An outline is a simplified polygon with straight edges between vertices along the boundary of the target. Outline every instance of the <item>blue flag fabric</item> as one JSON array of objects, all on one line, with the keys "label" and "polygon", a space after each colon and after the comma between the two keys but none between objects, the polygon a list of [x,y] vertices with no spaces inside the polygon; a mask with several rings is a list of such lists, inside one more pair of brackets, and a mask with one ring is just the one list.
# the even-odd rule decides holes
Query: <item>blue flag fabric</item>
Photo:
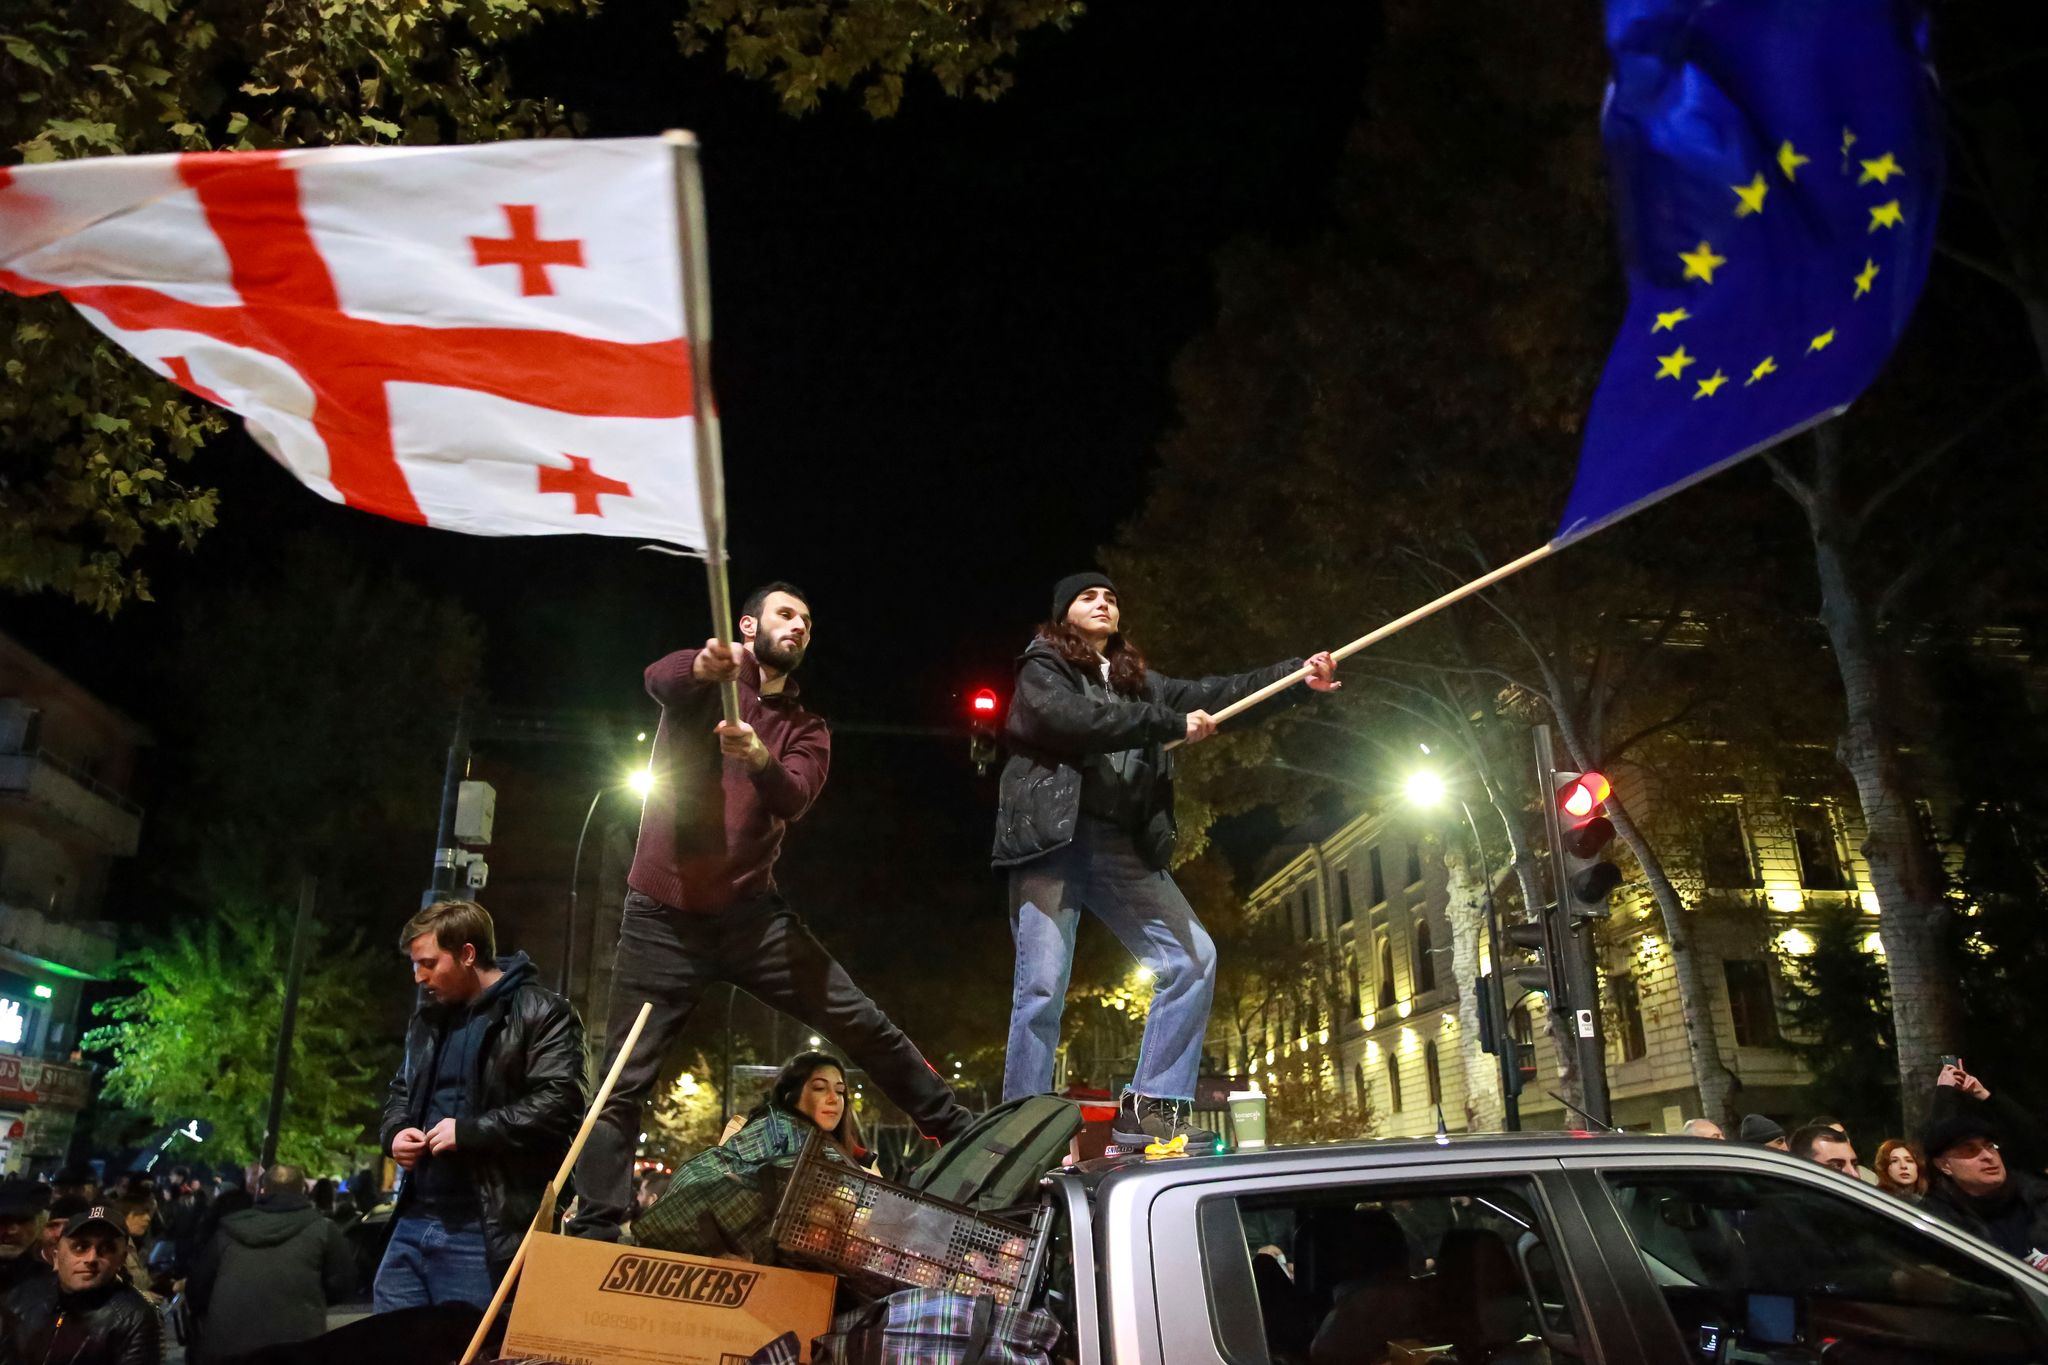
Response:
[{"label": "blue flag fabric", "polygon": [[1924,14],[1916,0],[1606,0],[1607,36],[1614,72],[1602,120],[1630,288],[1630,306],[1594,399],[1572,493],[1555,544],[1577,538],[1846,407],[1875,378],[1907,323],[1927,274],[1942,183],[1941,140],[1934,78],[1926,58]]}]

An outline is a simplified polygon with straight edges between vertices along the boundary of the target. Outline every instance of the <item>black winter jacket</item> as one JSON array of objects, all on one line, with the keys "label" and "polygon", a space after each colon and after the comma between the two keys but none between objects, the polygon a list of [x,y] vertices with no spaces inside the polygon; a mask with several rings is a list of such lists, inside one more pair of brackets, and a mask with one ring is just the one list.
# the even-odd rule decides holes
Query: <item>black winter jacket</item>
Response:
[{"label": "black winter jacket", "polygon": [[[490,1013],[470,1091],[477,1112],[456,1121],[456,1149],[476,1179],[488,1257],[495,1276],[506,1270],[536,1211],[546,1182],[553,1178],[579,1126],[586,1102],[582,1021],[565,999],[537,983],[531,961],[521,953],[497,960],[501,971],[518,976],[483,1005]],[[387,1155],[398,1132],[421,1124],[433,1084],[437,1056],[455,1013],[450,1007],[428,1004],[415,1015],[407,1033],[404,1062],[390,1083],[381,1123],[381,1144]],[[403,1216],[411,1190],[410,1180],[401,1180],[393,1216]]]},{"label": "black winter jacket", "polygon": [[36,1365],[47,1360],[53,1365],[159,1365],[163,1358],[160,1322],[156,1311],[139,1292],[117,1279],[97,1290],[76,1294],[61,1293],[55,1275],[22,1282],[0,1301],[0,1361]]},{"label": "black winter jacket", "polygon": [[2027,1259],[2037,1252],[2048,1252],[2048,1181],[2024,1171],[2008,1169],[2005,1188],[1995,1197],[1970,1197],[1948,1176],[1935,1172],[1920,1210],[1979,1237],[2016,1257]]},{"label": "black winter jacket", "polygon": [[201,1338],[207,1360],[222,1360],[272,1345],[304,1341],[326,1332],[327,1305],[345,1300],[356,1285],[354,1254],[340,1228],[317,1210],[304,1195],[281,1195],[259,1200],[254,1207],[223,1218],[218,1232],[199,1256],[186,1289],[193,1306],[204,1315]]},{"label": "black winter jacket", "polygon": [[1982,1102],[1954,1087],[1936,1087],[1929,1108],[1929,1123],[1951,1117],[1967,1116],[1987,1121],[1995,1130],[2007,1171],[2006,1188],[1991,1197],[1972,1197],[1940,1170],[1930,1170],[1930,1184],[1920,1210],[1981,1238],[2024,1260],[2036,1251],[2048,1252],[2048,1181],[2024,1168],[2039,1160],[2038,1136],[2042,1129],[2032,1116],[1998,1091]]},{"label": "black winter jacket", "polygon": [[[1125,789],[1111,800],[1129,816],[1122,819],[1147,862],[1163,871],[1170,863],[1177,834],[1173,797],[1173,755],[1163,745],[1185,737],[1187,713],[1198,710],[1213,712],[1302,667],[1299,658],[1242,674],[1182,680],[1147,671],[1142,700],[1111,693],[1098,674],[1069,664],[1048,641],[1034,639],[1019,660],[1004,733],[1010,754],[999,779],[999,805],[992,861],[999,868],[1025,863],[1071,843],[1082,808],[1084,783],[1117,783]],[[1275,700],[1299,701],[1303,689],[1290,687]]]}]

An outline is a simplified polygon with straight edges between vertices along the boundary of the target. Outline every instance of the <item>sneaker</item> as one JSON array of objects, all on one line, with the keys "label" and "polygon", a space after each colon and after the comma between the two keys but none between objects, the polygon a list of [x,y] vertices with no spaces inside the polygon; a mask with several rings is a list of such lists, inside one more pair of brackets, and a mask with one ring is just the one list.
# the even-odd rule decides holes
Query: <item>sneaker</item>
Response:
[{"label": "sneaker", "polygon": [[1221,1143],[1218,1135],[1191,1122],[1192,1103],[1144,1096],[1127,1091],[1123,1096],[1111,1130],[1111,1142],[1126,1151],[1137,1152],[1154,1143],[1167,1144],[1181,1137],[1189,1155],[1214,1152]]}]

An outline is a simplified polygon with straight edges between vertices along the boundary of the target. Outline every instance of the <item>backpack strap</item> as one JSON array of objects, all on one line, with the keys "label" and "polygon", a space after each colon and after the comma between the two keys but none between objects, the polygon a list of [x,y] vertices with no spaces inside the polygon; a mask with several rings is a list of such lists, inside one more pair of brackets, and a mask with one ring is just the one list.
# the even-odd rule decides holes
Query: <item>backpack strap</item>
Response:
[{"label": "backpack strap", "polygon": [[993,1331],[996,1304],[992,1296],[976,1296],[971,1320],[969,1341],[962,1365],[983,1365]]}]

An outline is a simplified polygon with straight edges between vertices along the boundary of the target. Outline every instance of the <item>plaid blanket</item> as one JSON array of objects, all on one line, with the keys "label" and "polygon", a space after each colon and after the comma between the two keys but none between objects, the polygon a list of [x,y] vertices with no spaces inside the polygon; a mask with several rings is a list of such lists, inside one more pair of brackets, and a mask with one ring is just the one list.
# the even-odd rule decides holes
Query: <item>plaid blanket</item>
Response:
[{"label": "plaid blanket", "polygon": [[[632,1222],[633,1238],[642,1246],[700,1256],[768,1260],[773,1247],[772,1222],[784,1184],[814,1126],[800,1117],[771,1108],[762,1117],[752,1120],[724,1145],[703,1151],[678,1167],[664,1196]],[[827,1147],[827,1156],[837,1156],[837,1148]]]},{"label": "plaid blanket", "polygon": [[832,1332],[813,1341],[813,1365],[1046,1365],[1061,1333],[1058,1323],[1045,1308],[997,1307],[992,1299],[929,1289],[906,1289],[870,1304],[843,1312],[835,1318]]}]

